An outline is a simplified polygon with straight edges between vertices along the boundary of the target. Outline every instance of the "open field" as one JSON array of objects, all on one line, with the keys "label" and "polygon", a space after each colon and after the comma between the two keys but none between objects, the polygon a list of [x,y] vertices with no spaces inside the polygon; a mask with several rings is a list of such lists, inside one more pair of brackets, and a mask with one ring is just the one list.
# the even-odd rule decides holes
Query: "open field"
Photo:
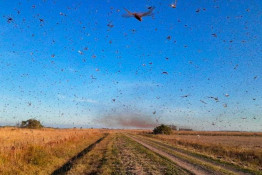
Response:
[{"label": "open field", "polygon": [[230,131],[226,132],[228,131],[174,131],[173,133],[176,135],[198,135],[215,136],[258,136],[262,137],[262,132],[248,132]]},{"label": "open field", "polygon": [[66,161],[72,157],[83,149],[90,144],[94,142],[98,139],[103,136],[105,132],[102,130],[86,130],[64,129],[50,129],[32,130],[28,129],[6,128],[0,128],[0,174],[49,174],[56,168],[62,165]]},{"label": "open field", "polygon": [[0,174],[75,174],[161,174],[241,174],[261,174],[261,153],[262,137],[261,133],[246,133],[236,136],[231,133],[207,132],[189,132],[181,134],[175,133],[171,135],[154,135],[150,134],[145,130],[116,130],[82,129],[42,129],[36,130],[12,128],[0,128]]}]

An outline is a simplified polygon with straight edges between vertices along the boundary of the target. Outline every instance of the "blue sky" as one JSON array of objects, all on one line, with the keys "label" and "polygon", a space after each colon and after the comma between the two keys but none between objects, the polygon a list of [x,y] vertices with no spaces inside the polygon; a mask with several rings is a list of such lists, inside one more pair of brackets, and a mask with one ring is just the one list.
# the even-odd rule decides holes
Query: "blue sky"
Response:
[{"label": "blue sky", "polygon": [[[149,1],[123,0],[91,1],[83,0],[10,1],[1,0],[0,9],[0,125],[11,124],[30,118],[37,118],[48,126],[70,127],[74,126],[93,127],[137,127],[130,122],[130,125],[123,125],[116,120],[122,119],[145,123],[169,123],[201,130],[235,130],[262,131],[262,41],[262,2],[258,0],[248,1],[200,1],[178,0],[176,9],[169,6],[174,1],[164,0]],[[123,8],[138,12],[145,12],[149,6],[155,6],[154,17],[144,17],[142,23],[135,19],[121,17],[126,13]],[[218,97],[218,102],[208,97]]]}]

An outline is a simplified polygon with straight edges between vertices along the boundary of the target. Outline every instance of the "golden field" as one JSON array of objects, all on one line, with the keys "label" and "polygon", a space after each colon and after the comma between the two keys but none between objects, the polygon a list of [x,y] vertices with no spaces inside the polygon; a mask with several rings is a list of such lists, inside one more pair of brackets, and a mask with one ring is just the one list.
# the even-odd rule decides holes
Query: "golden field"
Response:
[{"label": "golden field", "polygon": [[88,129],[30,129],[8,128],[0,128],[0,174],[49,174],[64,163],[66,161],[86,147],[88,145],[94,142],[101,137],[105,133],[104,130]]},{"label": "golden field", "polygon": [[[40,174],[102,174],[106,175],[111,174],[189,174],[215,174],[238,174],[244,172],[248,174],[261,174],[262,151],[261,147],[262,143],[262,133],[234,132],[208,132],[184,131],[174,132],[170,135],[153,135],[150,130],[119,130],[97,129],[54,129],[50,128],[36,129],[25,129],[10,127],[5,128],[0,128],[0,174],[6,175],[21,174],[23,175]],[[167,154],[172,157],[166,157]]]}]

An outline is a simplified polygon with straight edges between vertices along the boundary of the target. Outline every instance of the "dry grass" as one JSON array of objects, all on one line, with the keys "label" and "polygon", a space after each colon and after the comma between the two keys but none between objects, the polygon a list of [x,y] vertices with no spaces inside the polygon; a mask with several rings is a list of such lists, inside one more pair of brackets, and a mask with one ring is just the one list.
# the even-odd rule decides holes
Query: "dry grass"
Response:
[{"label": "dry grass", "polygon": [[0,128],[0,174],[49,174],[57,168],[64,164],[67,160],[95,141],[102,136],[106,132],[102,130],[86,129],[81,130],[79,129],[46,129],[32,130],[28,129],[8,128]]},{"label": "dry grass", "polygon": [[215,136],[197,135],[179,135],[174,137],[179,141],[183,141],[186,142],[186,141],[195,142],[203,144],[213,144],[231,147],[237,147],[241,149],[261,149],[262,147],[262,138],[260,137],[256,137],[240,136],[242,137],[236,136]]},{"label": "dry grass", "polygon": [[[222,132],[193,132],[185,131],[178,135],[176,131],[173,135],[159,135],[155,136],[150,134],[146,136],[154,137],[161,140],[171,144],[178,145],[182,146],[188,149],[191,149],[197,152],[200,152],[206,155],[213,156],[213,157],[222,159],[229,162],[237,164],[243,167],[248,167],[252,169],[257,170],[261,169],[262,165],[262,140],[261,133],[248,133],[244,132],[240,137],[240,135],[234,136],[235,133],[229,132],[230,133]],[[188,135],[185,134],[188,133]]]},{"label": "dry grass", "polygon": [[[112,134],[106,137],[89,152],[74,164],[73,168],[68,172],[66,174],[72,175],[79,174],[106,174],[108,173],[104,173],[105,170],[102,169],[103,166],[106,162],[108,158],[108,156],[107,155],[109,150],[112,145],[112,141],[113,137]],[[109,170],[108,174],[110,174],[111,174]]]},{"label": "dry grass", "polygon": [[230,131],[226,132],[228,131],[174,131],[173,133],[177,135],[198,135],[215,136],[257,136],[262,137],[262,132],[239,132],[235,131],[237,132]]},{"label": "dry grass", "polygon": [[81,129],[41,129],[37,130],[13,128],[0,128],[0,174],[50,174],[56,169],[60,167],[71,158],[84,149],[102,137],[107,133],[112,133],[98,144],[89,152],[85,158],[78,162],[78,165],[74,167],[70,173],[80,172],[94,172],[102,174],[124,174],[128,172],[170,172],[174,173],[180,170],[169,162],[157,156],[140,145],[128,139],[121,134],[116,133],[127,133],[140,134],[156,138],[162,141],[182,147],[186,149],[217,158],[219,157],[226,161],[230,162],[234,161],[238,165],[258,170],[261,166],[262,162],[262,148],[261,150],[262,140],[261,133],[249,133],[243,132],[241,136],[239,132],[228,132],[187,132],[189,131],[177,132],[170,136],[146,134],[149,130],[115,130]]}]

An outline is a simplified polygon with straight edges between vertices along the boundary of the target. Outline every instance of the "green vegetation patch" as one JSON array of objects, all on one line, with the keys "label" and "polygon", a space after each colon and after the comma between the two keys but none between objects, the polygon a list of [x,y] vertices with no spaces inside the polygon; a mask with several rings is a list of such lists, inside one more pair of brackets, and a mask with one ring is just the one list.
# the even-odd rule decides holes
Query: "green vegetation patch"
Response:
[{"label": "green vegetation patch", "polygon": [[168,135],[172,134],[172,129],[169,127],[163,124],[159,126],[158,125],[155,129],[154,127],[153,133],[156,134],[164,134]]}]

